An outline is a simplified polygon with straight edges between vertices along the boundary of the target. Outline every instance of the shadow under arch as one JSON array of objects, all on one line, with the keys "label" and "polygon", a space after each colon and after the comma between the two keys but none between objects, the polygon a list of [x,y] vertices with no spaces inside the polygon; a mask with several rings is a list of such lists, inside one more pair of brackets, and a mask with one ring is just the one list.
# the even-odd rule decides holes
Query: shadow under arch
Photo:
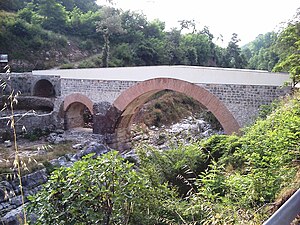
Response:
[{"label": "shadow under arch", "polygon": [[33,92],[33,96],[43,97],[52,98],[50,97],[55,97],[56,95],[54,86],[49,80],[45,79],[40,79],[34,84],[32,94]]},{"label": "shadow under arch", "polygon": [[62,106],[63,112],[62,116],[64,119],[64,127],[66,130],[72,128],[79,127],[83,127],[84,125],[84,117],[85,109],[88,109],[91,115],[93,115],[93,102],[86,96],[82,94],[78,93],[74,93],[65,97],[63,103],[63,108]]},{"label": "shadow under arch", "polygon": [[163,90],[170,90],[182,93],[188,96],[193,98],[206,107],[217,119],[220,123],[224,130],[225,134],[230,134],[235,132],[239,132],[240,127],[238,123],[232,114],[222,102],[214,95],[202,87],[191,83],[186,81],[170,78],[156,78],[148,80],[139,83],[122,92],[120,96],[114,101],[113,106],[115,108],[119,111],[119,115],[118,121],[114,127],[117,139],[124,139],[129,133],[130,126],[131,126],[134,115],[147,100],[151,96],[156,93]]}]

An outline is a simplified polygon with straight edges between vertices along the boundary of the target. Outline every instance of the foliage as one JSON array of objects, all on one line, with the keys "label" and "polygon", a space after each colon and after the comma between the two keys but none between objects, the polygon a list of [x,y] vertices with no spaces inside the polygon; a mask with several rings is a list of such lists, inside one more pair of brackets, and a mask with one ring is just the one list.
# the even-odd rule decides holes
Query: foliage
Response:
[{"label": "foliage", "polygon": [[108,67],[109,55],[109,51],[110,47],[109,45],[110,41],[109,40],[109,36],[113,34],[119,34],[125,32],[125,31],[122,27],[121,22],[121,18],[118,12],[113,8],[107,7],[103,7],[101,10],[101,20],[96,22],[96,31],[103,34],[104,44],[102,51],[102,66],[104,67]]},{"label": "foliage", "polygon": [[[170,185],[175,185],[180,193],[184,198],[188,205],[180,205],[178,209],[182,216],[191,223],[200,224],[261,224],[268,214],[265,205],[272,203],[283,187],[289,187],[292,182],[298,169],[293,162],[298,160],[299,156],[300,136],[300,97],[299,93],[293,97],[276,104],[275,110],[265,119],[258,119],[254,125],[244,130],[244,135],[240,137],[234,135],[230,136],[216,135],[206,140],[187,146],[181,146],[177,149],[161,152],[152,149],[144,148],[140,151],[140,165],[141,169],[152,175],[152,179],[163,181],[168,180]],[[297,187],[300,185],[298,180]]]},{"label": "foliage", "polygon": [[116,152],[112,152],[95,159],[90,157],[80,162],[75,163],[73,167],[55,170],[44,188],[36,197],[32,197],[31,210],[36,210],[40,224],[108,224],[108,220],[113,224],[261,224],[269,216],[270,210],[266,206],[273,203],[283,188],[291,186],[300,187],[299,179],[294,179],[299,166],[293,163],[299,161],[300,119],[300,94],[296,93],[294,97],[290,97],[280,102],[271,114],[264,119],[258,119],[255,124],[243,130],[243,136],[229,135],[215,135],[205,140],[187,145],[180,145],[175,148],[161,152],[152,147],[142,145],[138,149],[138,156],[137,165],[133,165],[121,157]]},{"label": "foliage", "polygon": [[299,22],[300,14],[300,8],[294,21],[290,22],[287,27],[283,30],[279,36],[278,41],[276,45],[280,59],[279,63],[274,67],[274,71],[282,71],[289,72],[291,76],[292,84],[293,87],[297,85],[300,81],[300,55],[299,50],[300,52],[300,20]]},{"label": "foliage", "polygon": [[223,67],[238,68],[244,68],[246,64],[246,60],[244,55],[242,53],[237,43],[240,41],[236,33],[233,33],[232,36],[231,40],[228,44],[227,48],[226,48],[223,60]]},{"label": "foliage", "polygon": [[153,186],[148,177],[135,170],[132,164],[127,162],[114,151],[97,158],[86,157],[85,160],[77,162],[71,168],[61,168],[53,172],[48,182],[41,192],[36,196],[31,198],[32,203],[29,210],[37,212],[39,216],[37,224],[154,224],[158,221],[159,217],[165,213],[164,205],[165,199],[172,199],[172,192],[163,185]]},{"label": "foliage", "polygon": [[259,35],[256,39],[245,46],[243,47],[242,51],[248,59],[248,63],[247,67],[251,69],[253,69],[266,70],[271,71],[279,59],[279,57],[274,46],[277,40],[277,36],[279,36],[274,32],[267,32],[269,33]]}]

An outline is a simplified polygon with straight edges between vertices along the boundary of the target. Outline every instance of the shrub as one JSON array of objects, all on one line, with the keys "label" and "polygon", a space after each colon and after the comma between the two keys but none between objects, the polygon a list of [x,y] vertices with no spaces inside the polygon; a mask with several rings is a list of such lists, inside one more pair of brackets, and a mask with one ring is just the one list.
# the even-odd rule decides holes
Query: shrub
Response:
[{"label": "shrub", "polygon": [[64,64],[59,68],[62,69],[73,69],[74,67],[74,65],[69,63],[65,64]]},{"label": "shrub", "polygon": [[165,215],[164,203],[167,199],[171,199],[170,190],[164,185],[153,186],[148,177],[133,169],[133,165],[125,161],[117,152],[113,151],[95,159],[88,157],[85,160],[77,162],[71,168],[61,168],[53,172],[48,182],[44,187],[43,190],[34,197],[30,197],[32,202],[29,208],[30,212],[35,212],[38,217],[37,224],[156,224],[161,215]]}]

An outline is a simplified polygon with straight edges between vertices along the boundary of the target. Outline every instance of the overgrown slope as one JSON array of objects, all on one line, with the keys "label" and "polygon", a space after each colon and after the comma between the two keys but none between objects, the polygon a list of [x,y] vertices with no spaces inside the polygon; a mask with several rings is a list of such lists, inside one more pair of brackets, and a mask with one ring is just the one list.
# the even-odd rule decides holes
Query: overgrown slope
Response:
[{"label": "overgrown slope", "polygon": [[[177,187],[180,194],[186,200],[178,204],[177,212],[187,221],[194,222],[205,221],[209,224],[260,224],[275,210],[282,204],[281,199],[286,199],[292,193],[300,187],[299,172],[300,142],[300,93],[279,103],[278,108],[265,119],[258,119],[254,125],[245,129],[241,137],[233,135],[229,136],[217,135],[199,143],[164,152],[160,152],[154,149],[141,148],[141,167],[148,173],[153,175],[153,170],[157,173],[154,177],[162,182],[166,181]],[[279,203],[272,204],[275,200]]]}]

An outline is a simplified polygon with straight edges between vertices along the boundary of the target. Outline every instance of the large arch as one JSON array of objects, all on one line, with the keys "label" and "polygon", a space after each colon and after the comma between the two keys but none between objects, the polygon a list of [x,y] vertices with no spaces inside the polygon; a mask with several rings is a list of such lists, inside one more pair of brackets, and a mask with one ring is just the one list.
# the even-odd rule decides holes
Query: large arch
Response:
[{"label": "large arch", "polygon": [[147,100],[150,96],[164,89],[176,91],[184,94],[193,98],[199,102],[207,108],[215,116],[222,126],[226,134],[230,134],[235,132],[239,132],[240,127],[238,123],[232,114],[222,102],[214,95],[202,87],[185,81],[176,79],[168,78],[156,78],[141,82],[133,86],[121,93],[121,95],[114,101],[113,106],[120,111],[121,115],[115,127],[116,131],[120,130],[121,134],[117,134],[117,136],[124,136],[124,130],[130,127],[134,115],[139,109]]},{"label": "large arch", "polygon": [[68,129],[78,127],[83,127],[84,123],[84,120],[83,115],[86,108],[88,109],[91,114],[93,114],[93,102],[86,96],[82,94],[78,93],[74,93],[65,97],[63,104],[63,109],[64,125],[65,129]]}]

